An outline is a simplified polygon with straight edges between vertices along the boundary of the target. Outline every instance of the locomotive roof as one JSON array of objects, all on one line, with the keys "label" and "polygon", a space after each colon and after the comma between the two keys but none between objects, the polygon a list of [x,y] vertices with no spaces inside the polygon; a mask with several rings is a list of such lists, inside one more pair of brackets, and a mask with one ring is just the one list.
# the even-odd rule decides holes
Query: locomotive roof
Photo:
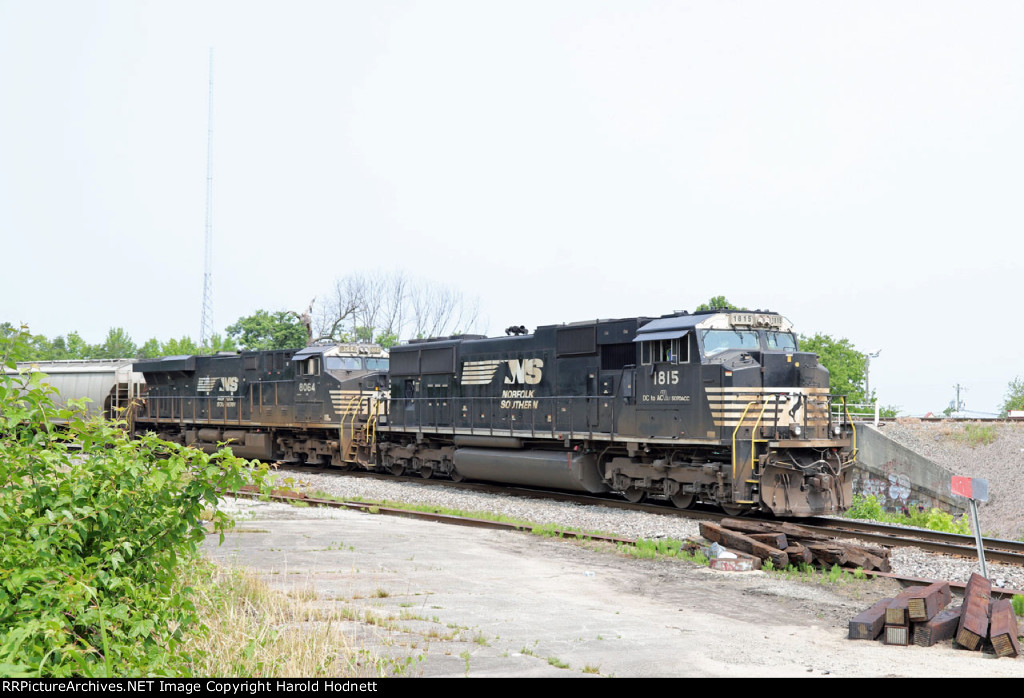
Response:
[{"label": "locomotive roof", "polygon": [[392,347],[391,351],[398,352],[415,350],[425,344],[435,347],[456,345],[464,341],[484,342],[521,340],[531,337],[538,333],[566,328],[611,325],[618,323],[636,323],[636,341],[680,336],[695,328],[710,329],[748,328],[753,329],[773,329],[781,331],[792,331],[792,324],[777,312],[762,310],[711,309],[690,313],[685,311],[654,318],[644,316],[588,320],[538,326],[533,334],[487,337],[480,335],[461,335],[410,340],[407,344]]}]

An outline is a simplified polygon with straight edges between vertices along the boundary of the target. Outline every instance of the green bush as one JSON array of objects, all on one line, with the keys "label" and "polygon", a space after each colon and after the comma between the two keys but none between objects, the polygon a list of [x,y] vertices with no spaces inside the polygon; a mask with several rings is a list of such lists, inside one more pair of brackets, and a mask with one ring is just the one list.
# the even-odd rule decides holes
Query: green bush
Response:
[{"label": "green bush", "polygon": [[[184,671],[187,659],[174,653],[185,632],[198,624],[189,589],[179,582],[179,569],[196,557],[205,534],[202,518],[205,509],[216,507],[219,487],[233,489],[254,480],[261,485],[264,471],[251,472],[245,463],[225,450],[211,456],[148,436],[131,441],[116,422],[84,419],[82,410],[56,408],[41,374],[0,374],[0,670],[0,676],[78,676],[93,677],[171,675]],[[23,331],[0,338],[0,361],[11,369],[28,333]],[[211,522],[222,534],[231,521],[218,511]],[[68,420],[67,428],[52,425],[55,418]]]},{"label": "green bush", "polygon": [[889,513],[885,511],[874,495],[854,495],[852,503],[845,513],[847,518],[867,520],[913,526],[937,531],[967,535],[971,533],[969,518],[965,515],[955,519],[952,515],[935,508],[923,511],[915,511],[908,515]]}]

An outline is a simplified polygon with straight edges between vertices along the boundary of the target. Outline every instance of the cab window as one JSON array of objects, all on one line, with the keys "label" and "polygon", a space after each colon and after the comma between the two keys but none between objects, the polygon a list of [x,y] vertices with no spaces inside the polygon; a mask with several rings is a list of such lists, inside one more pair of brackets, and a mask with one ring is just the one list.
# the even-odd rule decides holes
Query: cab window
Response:
[{"label": "cab window", "polygon": [[766,332],[768,348],[773,350],[794,351],[798,350],[795,337],[791,333],[779,332]]},{"label": "cab window", "polygon": [[689,344],[685,338],[655,340],[641,343],[642,348],[641,364],[648,365],[654,363],[687,363],[689,359],[688,352]]}]

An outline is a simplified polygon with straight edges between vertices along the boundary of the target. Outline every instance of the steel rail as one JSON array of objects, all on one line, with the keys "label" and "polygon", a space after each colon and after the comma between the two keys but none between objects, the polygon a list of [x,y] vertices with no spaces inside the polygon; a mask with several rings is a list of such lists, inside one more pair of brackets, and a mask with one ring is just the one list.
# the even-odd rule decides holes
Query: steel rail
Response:
[{"label": "steel rail", "polygon": [[[839,538],[853,538],[889,547],[910,547],[937,553],[978,559],[973,537],[914,528],[907,528],[858,520],[818,517],[816,518],[787,521],[811,531]],[[549,500],[629,510],[666,516],[676,516],[695,520],[716,521],[733,517],[721,512],[696,509],[678,509],[669,504],[631,503],[610,496],[542,490],[524,487],[467,482],[455,483],[445,480],[427,480],[413,476],[401,476],[400,481],[413,484],[451,486],[472,491]],[[1024,543],[986,538],[983,542],[986,559],[1001,563],[1024,567]],[[376,478],[386,481],[394,481],[395,476],[363,471],[341,471],[348,476]],[[770,522],[774,520],[750,516],[745,519]],[[340,473],[337,469],[322,468],[321,472]]]},{"label": "steel rail", "polygon": [[[441,523],[479,528],[525,532],[536,530],[535,526],[438,513],[381,506],[365,502],[341,501],[280,493],[268,495],[249,491],[231,491],[223,494],[264,499],[281,502],[291,503],[300,501],[312,505],[347,509],[382,515],[389,515]],[[557,537],[590,540],[635,546],[639,542],[635,539],[560,529],[546,531]],[[939,580],[924,579],[877,571],[862,571],[867,577],[892,579],[904,586],[927,585]],[[1024,594],[1022,590],[992,587],[992,596],[1007,597]],[[962,596],[965,583],[950,581],[950,588]],[[843,569],[844,573],[855,574],[853,569]]]}]

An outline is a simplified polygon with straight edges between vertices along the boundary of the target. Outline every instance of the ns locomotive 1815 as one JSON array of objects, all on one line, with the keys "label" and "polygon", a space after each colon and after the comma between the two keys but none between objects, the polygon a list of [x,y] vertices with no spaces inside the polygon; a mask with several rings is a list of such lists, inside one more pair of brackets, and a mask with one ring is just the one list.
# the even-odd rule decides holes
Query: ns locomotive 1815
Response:
[{"label": "ns locomotive 1815", "polygon": [[617,491],[633,502],[647,497],[668,499],[684,509],[699,501],[715,504],[732,514],[761,508],[783,517],[834,513],[848,507],[853,489],[849,473],[855,454],[855,430],[842,408],[833,411],[828,374],[812,353],[800,352],[791,324],[776,312],[710,312],[659,317],[606,320],[539,327],[533,335],[417,341],[390,350],[390,399],[385,422],[378,426],[379,464],[394,470],[431,468],[456,477],[596,492]]},{"label": "ns locomotive 1815", "polygon": [[407,472],[593,492],[620,492],[629,500],[666,499],[683,508],[705,501],[734,514],[758,509],[789,517],[835,513],[849,506],[852,484],[849,474],[856,453],[856,434],[839,398],[830,394],[828,373],[811,353],[801,352],[789,321],[774,312],[711,311],[544,326],[503,337],[462,336],[410,342],[390,349],[390,368],[384,373],[385,352],[370,346],[310,347],[294,352],[255,352],[213,357],[178,357],[135,364],[148,380],[147,400],[136,418],[136,428],[150,429],[175,440],[209,447],[227,440],[239,456],[383,468],[397,474]]}]

